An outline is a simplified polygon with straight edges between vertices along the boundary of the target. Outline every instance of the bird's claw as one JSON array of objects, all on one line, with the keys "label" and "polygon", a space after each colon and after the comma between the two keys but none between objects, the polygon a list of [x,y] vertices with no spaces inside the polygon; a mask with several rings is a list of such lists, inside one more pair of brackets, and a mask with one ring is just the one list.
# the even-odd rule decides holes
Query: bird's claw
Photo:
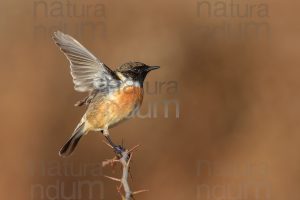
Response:
[{"label": "bird's claw", "polygon": [[114,147],[113,147],[115,152],[118,156],[122,157],[123,152],[125,152],[125,149],[120,145],[114,145]]},{"label": "bird's claw", "polygon": [[[114,148],[114,151],[115,153],[119,159],[123,157],[123,153],[127,150],[122,146],[120,145],[116,145],[112,148]],[[131,154],[129,152],[126,159],[127,160],[129,160]]]}]

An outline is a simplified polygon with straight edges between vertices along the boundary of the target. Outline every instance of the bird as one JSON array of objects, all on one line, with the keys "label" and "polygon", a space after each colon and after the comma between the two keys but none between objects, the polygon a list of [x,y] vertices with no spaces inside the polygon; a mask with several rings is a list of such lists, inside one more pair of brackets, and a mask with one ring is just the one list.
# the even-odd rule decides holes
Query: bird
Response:
[{"label": "bird", "polygon": [[74,151],[80,139],[90,131],[94,131],[101,132],[105,137],[111,146],[117,150],[118,145],[115,145],[110,138],[109,129],[134,116],[140,108],[143,101],[144,92],[143,91],[143,84],[146,77],[149,72],[161,68],[158,66],[153,66],[147,65],[141,62],[128,62],[121,65],[114,70],[110,68],[97,58],[86,48],[71,36],[60,31],[55,31],[52,37],[55,43],[66,57],[70,64],[71,75],[73,79],[74,89],[79,92],[88,92],[88,95],[83,99],[77,102],[74,106],[87,106],[86,111],[67,142],[63,145],[59,152],[60,156],[65,157],[70,156]]}]

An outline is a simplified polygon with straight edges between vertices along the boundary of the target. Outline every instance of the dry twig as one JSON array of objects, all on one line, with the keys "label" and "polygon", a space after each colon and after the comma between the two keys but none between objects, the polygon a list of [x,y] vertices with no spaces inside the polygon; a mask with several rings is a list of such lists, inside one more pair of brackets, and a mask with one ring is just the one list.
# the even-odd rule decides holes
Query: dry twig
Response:
[{"label": "dry twig", "polygon": [[[131,190],[128,181],[128,177],[130,173],[129,165],[133,155],[133,151],[137,149],[140,145],[135,146],[129,150],[125,149],[124,148],[120,146],[121,151],[120,153],[116,153],[116,156],[112,159],[108,159],[110,160],[103,161],[102,165],[105,166],[110,165],[112,168],[116,163],[120,163],[122,166],[122,176],[121,178],[117,178],[109,176],[104,176],[109,179],[120,183],[121,184],[117,186],[117,192],[121,195],[122,199],[123,200],[128,200],[133,199],[133,196],[147,191],[149,190],[141,190],[133,192]],[[113,148],[109,143],[103,142],[106,144],[110,147]],[[121,190],[123,187],[124,195]]]}]

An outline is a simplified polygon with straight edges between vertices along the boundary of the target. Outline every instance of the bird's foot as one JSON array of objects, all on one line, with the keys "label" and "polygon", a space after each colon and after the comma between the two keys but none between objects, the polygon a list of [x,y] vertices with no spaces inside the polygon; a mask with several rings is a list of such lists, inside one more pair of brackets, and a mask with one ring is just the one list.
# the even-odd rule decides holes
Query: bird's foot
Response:
[{"label": "bird's foot", "polygon": [[122,154],[127,150],[122,146],[124,145],[118,145],[114,144],[110,137],[109,136],[105,136],[105,137],[111,146],[114,150],[114,151],[119,158],[120,158],[124,155]]},{"label": "bird's foot", "polygon": [[124,152],[126,151],[124,147],[120,145],[114,145],[113,147],[114,151],[118,157],[122,157]]}]

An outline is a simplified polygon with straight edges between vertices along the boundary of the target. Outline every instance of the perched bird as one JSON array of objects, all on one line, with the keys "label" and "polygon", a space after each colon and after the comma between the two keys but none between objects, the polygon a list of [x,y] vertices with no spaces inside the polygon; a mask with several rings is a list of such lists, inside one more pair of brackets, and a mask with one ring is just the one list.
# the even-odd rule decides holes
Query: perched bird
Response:
[{"label": "perched bird", "polygon": [[59,152],[59,155],[64,157],[68,156],[73,152],[81,137],[91,131],[101,131],[102,133],[113,147],[117,147],[110,139],[108,129],[129,118],[135,114],[139,109],[143,100],[143,83],[148,72],[160,68],[157,66],[149,66],[140,62],[129,62],[122,65],[114,71],[112,70],[99,60],[82,45],[72,37],[59,31],[58,31],[53,34],[53,39],[70,62],[71,73],[73,80],[75,90],[81,92],[89,92],[89,95],[84,99],[76,103],[75,106],[87,105],[87,109],[81,120],[75,129],[69,140],[66,142]]}]

